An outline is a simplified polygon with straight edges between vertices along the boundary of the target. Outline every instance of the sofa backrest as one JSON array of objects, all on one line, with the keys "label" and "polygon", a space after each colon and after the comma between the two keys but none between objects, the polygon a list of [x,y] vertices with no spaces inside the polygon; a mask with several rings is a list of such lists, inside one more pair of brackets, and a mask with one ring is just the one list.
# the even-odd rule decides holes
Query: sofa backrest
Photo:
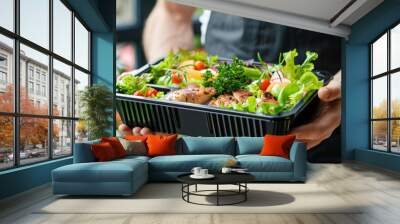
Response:
[{"label": "sofa backrest", "polygon": [[235,155],[235,142],[233,137],[185,137],[187,136],[181,138],[179,144],[177,145],[178,149],[177,148],[178,154],[187,154],[191,155],[200,154],[220,154]]},{"label": "sofa backrest", "polygon": [[91,145],[100,143],[100,140],[92,140],[94,141],[90,141],[79,143],[75,143],[73,157],[73,163],[77,163],[94,162],[96,161],[94,155],[91,150]]},{"label": "sofa backrest", "polygon": [[[178,138],[176,146],[177,150],[177,154],[186,154],[190,155],[203,154],[223,154],[232,155],[255,154],[259,154],[263,146],[263,137],[193,137],[186,136]],[[95,162],[96,160],[91,150],[91,144],[96,144],[100,143],[100,140],[95,140],[79,143],[75,143],[74,154],[73,159],[75,163],[91,162]]]},{"label": "sofa backrest", "polygon": [[237,145],[236,150],[236,155],[251,154],[259,154],[263,146],[264,138],[262,137],[236,137],[236,141]]}]

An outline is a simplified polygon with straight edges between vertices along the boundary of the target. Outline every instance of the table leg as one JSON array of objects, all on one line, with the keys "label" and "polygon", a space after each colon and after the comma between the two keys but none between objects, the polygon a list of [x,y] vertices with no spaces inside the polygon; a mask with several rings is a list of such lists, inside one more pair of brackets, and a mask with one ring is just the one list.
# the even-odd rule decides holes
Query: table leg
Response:
[{"label": "table leg", "polygon": [[188,190],[187,197],[187,201],[190,202],[189,198],[190,192],[190,184],[188,184],[187,187],[187,192]]},{"label": "table leg", "polygon": [[198,191],[197,184],[195,184],[195,192],[197,192]]},{"label": "table leg", "polygon": [[219,184],[217,184],[217,206],[219,206]]},{"label": "table leg", "polygon": [[181,189],[182,199],[184,199],[184,185],[182,182]]},{"label": "table leg", "polygon": [[247,183],[245,183],[245,201],[247,201],[247,194],[248,190],[247,187]]}]

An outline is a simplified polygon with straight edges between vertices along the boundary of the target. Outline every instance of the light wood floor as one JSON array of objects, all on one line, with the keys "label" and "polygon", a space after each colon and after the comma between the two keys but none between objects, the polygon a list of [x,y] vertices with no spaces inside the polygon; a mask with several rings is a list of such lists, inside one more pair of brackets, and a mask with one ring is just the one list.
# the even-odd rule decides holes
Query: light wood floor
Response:
[{"label": "light wood floor", "polygon": [[281,223],[302,223],[306,224],[321,223],[359,223],[400,224],[400,175],[357,163],[346,163],[344,164],[313,164],[309,166],[308,182],[316,183],[335,193],[346,201],[363,201],[366,206],[361,213],[353,214],[150,214],[38,214],[33,212],[39,207],[54,200],[49,185],[41,187],[0,202],[0,223],[14,223],[43,224],[57,223],[112,224],[185,224],[218,224],[222,223],[235,224],[255,224],[266,223],[270,224]]}]

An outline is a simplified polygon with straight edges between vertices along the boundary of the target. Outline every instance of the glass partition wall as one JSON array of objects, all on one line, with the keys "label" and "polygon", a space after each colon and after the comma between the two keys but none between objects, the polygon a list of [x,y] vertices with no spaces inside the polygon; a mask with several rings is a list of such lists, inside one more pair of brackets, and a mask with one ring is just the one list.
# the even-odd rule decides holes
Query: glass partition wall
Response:
[{"label": "glass partition wall", "polygon": [[370,46],[370,53],[371,67],[370,72],[371,117],[371,149],[393,153],[400,153],[400,66],[400,24],[397,24],[372,42]]},{"label": "glass partition wall", "polygon": [[0,0],[0,170],[8,169],[20,166],[72,155],[74,142],[85,140],[87,131],[84,122],[79,121],[79,92],[90,85],[91,76],[90,65],[90,33],[87,27],[63,0]]}]

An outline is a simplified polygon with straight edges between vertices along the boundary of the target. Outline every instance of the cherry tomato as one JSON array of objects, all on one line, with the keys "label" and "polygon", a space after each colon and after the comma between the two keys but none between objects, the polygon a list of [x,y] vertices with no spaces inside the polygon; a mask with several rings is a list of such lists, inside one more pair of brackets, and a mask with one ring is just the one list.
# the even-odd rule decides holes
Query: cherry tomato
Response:
[{"label": "cherry tomato", "polygon": [[158,91],[157,90],[153,88],[150,88],[146,90],[146,97],[153,97],[157,95]]},{"label": "cherry tomato", "polygon": [[260,84],[260,88],[262,91],[266,91],[266,90],[270,84],[270,80],[264,79],[262,79]]},{"label": "cherry tomato", "polygon": [[201,61],[196,61],[194,64],[195,71],[196,70],[202,70],[206,68],[205,63]]},{"label": "cherry tomato", "polygon": [[172,83],[176,84],[180,84],[183,80],[181,76],[181,74],[180,76],[177,72],[173,72],[175,73],[172,73]]},{"label": "cherry tomato", "polygon": [[135,91],[133,95],[136,96],[143,96],[142,92],[138,90],[139,91]]}]

